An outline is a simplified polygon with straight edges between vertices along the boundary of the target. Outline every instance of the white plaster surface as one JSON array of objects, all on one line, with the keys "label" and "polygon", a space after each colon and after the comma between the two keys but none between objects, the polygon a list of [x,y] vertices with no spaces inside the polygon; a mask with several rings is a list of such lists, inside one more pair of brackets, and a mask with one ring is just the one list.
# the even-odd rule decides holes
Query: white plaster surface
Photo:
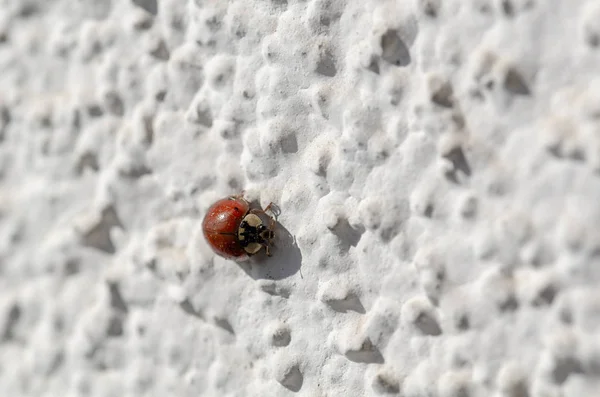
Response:
[{"label": "white plaster surface", "polygon": [[[591,0],[0,0],[0,396],[84,397],[143,396],[244,396],[573,397],[600,397],[600,1]],[[273,201],[281,209],[274,257],[240,265],[215,256],[202,237],[201,222],[206,209],[217,199],[244,189],[248,198],[264,206]]]}]

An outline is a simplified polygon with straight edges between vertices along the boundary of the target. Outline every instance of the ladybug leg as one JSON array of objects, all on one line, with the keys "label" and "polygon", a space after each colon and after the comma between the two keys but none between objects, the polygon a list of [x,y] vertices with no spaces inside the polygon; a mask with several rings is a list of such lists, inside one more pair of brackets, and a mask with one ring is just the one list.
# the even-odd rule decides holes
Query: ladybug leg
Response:
[{"label": "ladybug leg", "polygon": [[274,234],[273,232],[275,225],[275,220],[274,218],[270,218],[270,223],[268,228],[269,232],[269,236],[268,241],[265,248],[266,248],[266,252],[269,257],[271,256],[270,249],[270,245],[274,244],[273,243]]},{"label": "ladybug leg", "polygon": [[[276,219],[277,218],[279,214],[279,210],[275,211],[275,207],[278,207],[272,202],[263,209],[251,209],[250,212],[256,214],[263,214],[270,217],[271,219],[275,218]],[[268,214],[267,211],[271,213],[271,215]]]},{"label": "ladybug leg", "polygon": [[234,200],[241,200],[248,204],[249,204],[248,200],[245,199],[244,196],[245,191],[243,191],[239,194],[237,194],[229,196],[229,199]]},{"label": "ladybug leg", "polygon": [[279,216],[281,211],[280,210],[278,206],[272,202],[270,202],[264,210],[265,212],[268,211],[276,218]]},{"label": "ladybug leg", "polygon": [[272,207],[274,204],[275,203],[271,202],[264,208],[265,213],[267,211],[271,211],[272,213]]},{"label": "ladybug leg", "polygon": [[270,232],[271,231],[274,229],[276,221],[275,220],[273,217],[270,217],[269,228]]},{"label": "ladybug leg", "polygon": [[254,208],[249,211],[250,213],[255,214],[265,215],[269,217],[269,218],[273,218],[267,214],[264,210],[260,209],[258,209]]}]

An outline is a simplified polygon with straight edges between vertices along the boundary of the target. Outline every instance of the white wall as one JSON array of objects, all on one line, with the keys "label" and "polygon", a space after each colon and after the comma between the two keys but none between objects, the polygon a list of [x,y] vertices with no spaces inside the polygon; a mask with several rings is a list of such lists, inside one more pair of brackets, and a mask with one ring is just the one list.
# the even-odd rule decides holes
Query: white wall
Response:
[{"label": "white wall", "polygon": [[[0,396],[375,396],[598,396],[600,383],[600,4],[596,0],[129,0],[0,0]],[[217,199],[238,192],[264,206],[273,201],[281,209],[274,255],[239,265],[214,255],[202,236],[201,223],[207,208]]]}]

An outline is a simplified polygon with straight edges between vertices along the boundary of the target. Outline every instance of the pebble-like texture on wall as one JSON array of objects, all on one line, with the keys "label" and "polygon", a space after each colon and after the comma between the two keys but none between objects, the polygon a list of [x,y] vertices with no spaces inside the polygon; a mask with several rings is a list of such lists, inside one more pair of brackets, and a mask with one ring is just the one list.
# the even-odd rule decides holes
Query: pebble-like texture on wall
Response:
[{"label": "pebble-like texture on wall", "polygon": [[[0,396],[21,396],[300,396],[511,397],[598,396],[600,383],[600,4],[595,0],[99,0],[0,0]],[[214,200],[244,189],[248,198],[264,205],[274,201],[281,210],[274,256],[239,265],[215,256],[202,238],[201,219]]]}]

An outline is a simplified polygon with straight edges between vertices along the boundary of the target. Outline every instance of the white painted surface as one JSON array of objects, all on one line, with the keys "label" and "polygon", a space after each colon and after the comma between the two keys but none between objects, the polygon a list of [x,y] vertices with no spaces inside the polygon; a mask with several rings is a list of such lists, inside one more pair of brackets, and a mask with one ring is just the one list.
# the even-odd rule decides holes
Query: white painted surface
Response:
[{"label": "white painted surface", "polygon": [[[287,0],[134,0],[62,1],[0,0],[0,396],[378,396],[600,396],[600,3],[594,0]],[[272,201],[281,208],[277,247],[272,258],[241,266],[214,256],[200,232],[202,216],[215,199],[241,190],[264,206]]]}]

